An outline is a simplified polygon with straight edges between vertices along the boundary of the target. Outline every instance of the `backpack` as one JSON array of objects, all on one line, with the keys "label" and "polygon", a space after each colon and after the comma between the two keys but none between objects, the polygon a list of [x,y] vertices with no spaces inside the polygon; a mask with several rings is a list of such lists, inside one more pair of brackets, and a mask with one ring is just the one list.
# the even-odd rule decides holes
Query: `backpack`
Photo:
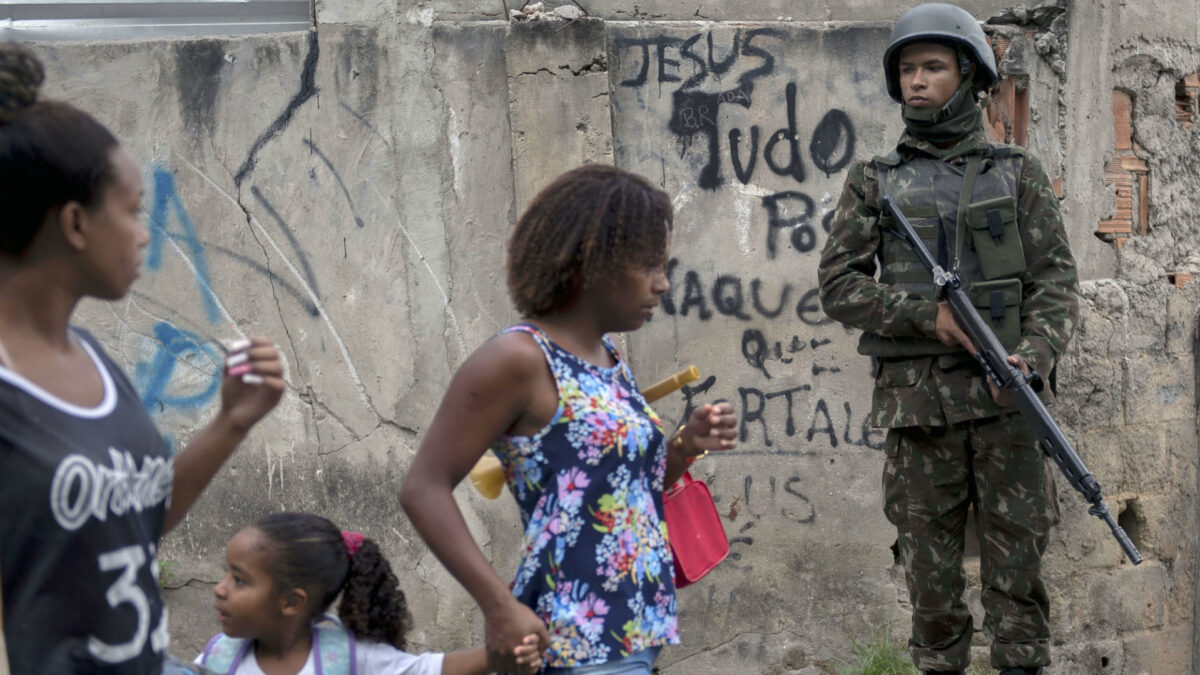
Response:
[{"label": "backpack", "polygon": [[[314,663],[317,675],[356,675],[355,641],[352,633],[343,628],[337,618],[327,615],[313,624],[313,641]],[[210,639],[201,657],[201,664],[221,675],[235,673],[252,645],[252,640],[232,637],[219,633]]]}]

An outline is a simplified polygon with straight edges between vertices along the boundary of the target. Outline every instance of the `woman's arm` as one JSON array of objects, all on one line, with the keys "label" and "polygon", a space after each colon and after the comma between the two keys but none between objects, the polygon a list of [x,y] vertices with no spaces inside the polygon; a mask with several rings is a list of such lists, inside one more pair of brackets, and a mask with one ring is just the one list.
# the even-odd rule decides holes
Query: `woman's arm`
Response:
[{"label": "woman's arm", "polygon": [[541,349],[525,335],[511,332],[488,341],[473,354],[453,377],[402,485],[401,504],[413,524],[435,555],[476,601],[485,616],[486,649],[493,665],[504,670],[515,667],[514,650],[528,634],[536,634],[542,647],[549,644],[545,626],[535,613],[515,599],[506,583],[500,579],[470,533],[451,492],[492,443],[526,415],[534,402],[557,394]]},{"label": "woman's arm", "polygon": [[[249,430],[278,403],[284,391],[283,368],[277,349],[271,341],[265,338],[254,338],[245,352],[250,369],[246,372],[231,376],[226,367],[221,390],[222,405],[215,418],[198,433],[191,443],[175,457],[173,491],[165,523],[165,531],[169,531],[179,523],[222,465],[245,437]],[[250,384],[243,382],[243,376],[251,374],[261,378],[261,382]]]}]

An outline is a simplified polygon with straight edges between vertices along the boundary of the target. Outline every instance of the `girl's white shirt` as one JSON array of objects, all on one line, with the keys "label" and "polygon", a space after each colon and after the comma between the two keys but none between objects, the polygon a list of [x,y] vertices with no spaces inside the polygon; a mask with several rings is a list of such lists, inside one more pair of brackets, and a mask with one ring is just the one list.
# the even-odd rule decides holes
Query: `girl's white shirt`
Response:
[{"label": "girl's white shirt", "polygon": [[[389,645],[373,642],[355,641],[356,671],[360,675],[441,675],[444,657],[443,653],[432,652],[416,655],[397,649]],[[236,671],[227,675],[266,675],[257,663],[253,649],[249,649],[245,657]],[[316,675],[313,650],[310,649],[306,663],[295,675]],[[194,662],[201,663],[201,657],[197,657]]]}]

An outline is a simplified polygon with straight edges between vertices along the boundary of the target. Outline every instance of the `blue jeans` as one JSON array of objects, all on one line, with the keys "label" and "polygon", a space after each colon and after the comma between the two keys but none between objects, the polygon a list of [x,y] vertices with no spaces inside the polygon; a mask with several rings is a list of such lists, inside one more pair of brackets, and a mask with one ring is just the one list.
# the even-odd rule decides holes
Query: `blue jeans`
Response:
[{"label": "blue jeans", "polygon": [[652,647],[623,658],[601,664],[578,667],[556,668],[546,668],[542,670],[543,675],[651,675],[653,665],[660,651],[660,647]]}]

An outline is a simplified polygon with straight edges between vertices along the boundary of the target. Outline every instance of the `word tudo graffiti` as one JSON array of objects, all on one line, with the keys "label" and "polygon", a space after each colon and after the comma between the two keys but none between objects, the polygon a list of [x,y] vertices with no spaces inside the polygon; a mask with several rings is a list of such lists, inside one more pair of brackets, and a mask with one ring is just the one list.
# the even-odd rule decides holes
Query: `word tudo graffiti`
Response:
[{"label": "word tudo graffiti", "polygon": [[[696,180],[702,188],[714,190],[723,184],[724,178],[721,172],[720,127],[715,111],[721,100],[728,100],[733,94],[717,95],[716,103],[709,101],[710,94],[677,93],[668,128],[681,139],[689,139],[697,133],[706,133],[708,153],[707,161]],[[856,133],[849,116],[842,110],[834,108],[828,110],[814,128],[808,146],[808,155],[814,167],[827,176],[831,176],[847,166],[854,156]],[[778,129],[761,145],[763,162],[775,175],[792,177],[798,184],[807,180],[807,171],[801,150],[801,139],[796,117],[797,84],[788,82],[785,89],[787,125]],[[742,152],[743,132],[739,127],[728,130],[730,161],[737,179],[744,185],[751,183],[759,156],[761,128],[753,124],[749,131],[749,148],[744,161]],[[779,143],[786,144],[780,153]]]},{"label": "word tudo graffiti", "polygon": [[[696,180],[701,188],[715,190],[723,184],[720,147],[722,138],[720,106],[735,105],[750,110],[758,81],[775,74],[776,58],[771,52],[772,42],[781,47],[788,34],[774,29],[736,31],[723,57],[717,57],[712,33],[702,33],[683,38],[661,35],[648,38],[623,38],[615,41],[619,60],[630,54],[630,77],[619,84],[624,87],[641,88],[648,84],[651,61],[657,61],[657,84],[681,82],[672,95],[672,108],[667,128],[686,144],[699,134],[706,140],[707,159]],[[854,155],[856,132],[847,112],[834,108],[827,111],[811,132],[808,145],[808,156],[815,168],[829,176],[846,167]],[[792,81],[785,86],[786,122],[761,145],[763,161],[772,172],[803,183],[807,176],[796,112],[797,85]],[[740,128],[728,129],[730,161],[738,180],[746,185],[752,180],[759,156],[762,129],[754,124],[749,130],[749,151],[744,161],[741,147],[745,136]],[[685,81],[677,73],[684,60],[692,66],[693,74]],[[732,73],[739,73],[733,87],[723,88],[721,82],[731,79]],[[698,44],[703,37],[708,49],[702,54]],[[668,49],[673,56],[677,50],[678,59],[668,57]]]}]

